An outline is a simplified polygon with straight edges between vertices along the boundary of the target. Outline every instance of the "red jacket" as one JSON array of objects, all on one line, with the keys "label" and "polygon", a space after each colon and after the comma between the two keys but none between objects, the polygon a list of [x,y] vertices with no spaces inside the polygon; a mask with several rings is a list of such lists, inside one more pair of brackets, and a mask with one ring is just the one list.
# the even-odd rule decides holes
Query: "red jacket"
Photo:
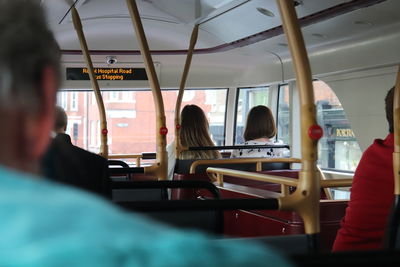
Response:
[{"label": "red jacket", "polygon": [[365,151],[355,172],[354,178],[351,190],[351,197],[344,217],[341,224],[341,228],[338,232],[333,247],[333,251],[346,250],[369,250],[382,248],[388,216],[394,200],[394,181],[392,155],[394,148],[394,134],[389,134],[385,140],[376,139],[372,145]]}]

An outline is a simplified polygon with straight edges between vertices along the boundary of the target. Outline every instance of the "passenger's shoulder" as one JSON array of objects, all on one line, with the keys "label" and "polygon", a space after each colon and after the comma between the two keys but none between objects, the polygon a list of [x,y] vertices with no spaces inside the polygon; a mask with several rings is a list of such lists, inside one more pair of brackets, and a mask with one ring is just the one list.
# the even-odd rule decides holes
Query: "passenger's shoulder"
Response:
[{"label": "passenger's shoulder", "polygon": [[[5,263],[9,266],[28,261],[39,266],[53,266],[67,259],[62,258],[68,256],[68,262],[75,266],[114,266],[124,258],[126,266],[197,266],[200,259],[199,255],[211,266],[267,266],[265,260],[284,265],[287,263],[277,255],[257,244],[234,241],[218,241],[212,240],[200,233],[183,232],[171,229],[137,215],[121,211],[105,201],[84,192],[38,179],[38,177],[0,169],[0,177],[6,177],[0,180],[0,199],[10,201],[0,201],[0,215],[3,219],[0,231],[3,240],[10,240],[10,243],[0,242],[0,263]],[[17,250],[26,256],[25,250],[30,249],[29,244],[35,244],[35,257],[31,259],[18,257],[19,254],[6,252]],[[3,188],[2,184],[9,185]],[[157,257],[153,254],[157,251]]]},{"label": "passenger's shoulder", "polygon": [[[143,229],[147,229],[148,222],[139,216],[126,213],[108,201],[95,195],[79,189],[56,183],[34,176],[11,171],[2,171],[0,175],[0,217],[6,216],[10,222],[21,217],[25,218],[24,224],[33,227],[37,227],[47,229],[57,235],[65,235],[69,232],[90,231],[101,231],[116,234],[114,230],[109,228],[111,223],[115,229],[123,230],[127,224],[131,228],[139,227]],[[67,225],[67,229],[61,229]]]},{"label": "passenger's shoulder", "polygon": [[85,157],[89,159],[95,160],[101,162],[106,162],[106,159],[100,155],[94,153],[79,147],[75,146],[73,148],[76,153],[82,157]]}]

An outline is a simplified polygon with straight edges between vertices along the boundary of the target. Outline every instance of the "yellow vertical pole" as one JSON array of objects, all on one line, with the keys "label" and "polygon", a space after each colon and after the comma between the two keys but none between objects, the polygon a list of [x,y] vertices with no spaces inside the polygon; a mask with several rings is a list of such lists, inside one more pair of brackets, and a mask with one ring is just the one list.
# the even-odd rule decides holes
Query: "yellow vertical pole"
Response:
[{"label": "yellow vertical pole", "polygon": [[129,10],[136,34],[141,54],[144,60],[146,72],[148,76],[154,100],[156,112],[156,144],[157,148],[156,165],[145,168],[145,173],[156,175],[159,180],[167,180],[167,164],[166,137],[168,130],[166,127],[166,121],[163,100],[160,87],[147,41],[143,28],[137,6],[135,0],[126,0],[127,5]]},{"label": "yellow vertical pole", "polygon": [[400,196],[400,65],[399,67],[396,82],[394,96],[393,108],[394,110],[393,116],[394,122],[394,142],[393,165],[395,190],[394,194]]},{"label": "yellow vertical pole", "polygon": [[193,53],[198,36],[199,25],[195,25],[192,32],[190,42],[189,48],[184,68],[181,80],[175,108],[175,121],[174,119],[175,127],[175,154],[177,158],[179,157],[180,153],[182,150],[182,148],[179,136],[180,136],[180,131],[181,127],[180,122],[180,112],[182,100],[189,71],[192,59]]},{"label": "yellow vertical pole", "polygon": [[386,234],[385,247],[389,249],[398,249],[398,235],[400,223],[400,65],[399,65],[394,92],[393,101],[393,110],[394,150],[392,158],[393,162],[394,186],[394,204],[391,211],[391,214],[388,221]]},{"label": "yellow vertical pole", "polygon": [[91,83],[96,99],[100,117],[101,132],[100,133],[101,137],[101,141],[100,152],[103,157],[108,157],[108,149],[107,138],[108,134],[107,125],[106,114],[104,104],[97,80],[94,71],[93,63],[92,63],[87,44],[86,40],[84,35],[80,17],[75,7],[73,7],[71,11],[72,13],[73,24],[78,36],[83,55],[86,62]]},{"label": "yellow vertical pole", "polygon": [[318,140],[322,135],[322,131],[321,127],[317,125],[311,71],[304,42],[298,21],[293,1],[283,0],[277,0],[283,24],[284,31],[288,40],[290,50],[292,57],[300,96],[301,112],[301,158],[302,168],[299,175],[299,184],[295,193],[285,198],[280,199],[280,208],[284,210],[286,209],[295,210],[302,216],[305,226],[305,234],[315,234],[320,232],[319,215],[320,183],[317,173],[316,163],[317,157],[317,146]]}]

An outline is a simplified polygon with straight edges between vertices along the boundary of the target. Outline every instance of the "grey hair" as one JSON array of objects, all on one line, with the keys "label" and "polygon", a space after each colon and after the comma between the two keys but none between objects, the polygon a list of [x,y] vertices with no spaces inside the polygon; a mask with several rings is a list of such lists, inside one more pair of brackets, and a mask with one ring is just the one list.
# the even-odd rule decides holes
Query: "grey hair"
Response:
[{"label": "grey hair", "polygon": [[54,67],[58,81],[60,77],[60,53],[58,45],[46,22],[44,12],[37,1],[29,0],[0,0],[0,107],[4,108],[8,106],[13,106],[17,105],[30,111],[40,110],[43,93],[40,84],[41,84],[42,72],[46,66]]}]

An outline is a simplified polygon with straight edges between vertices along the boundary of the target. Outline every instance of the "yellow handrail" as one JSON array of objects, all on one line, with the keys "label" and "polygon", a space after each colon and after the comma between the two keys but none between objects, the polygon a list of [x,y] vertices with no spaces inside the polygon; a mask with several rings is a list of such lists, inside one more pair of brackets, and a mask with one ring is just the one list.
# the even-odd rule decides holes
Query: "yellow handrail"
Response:
[{"label": "yellow handrail", "polygon": [[154,100],[156,112],[156,143],[157,149],[156,164],[145,168],[145,173],[156,175],[159,180],[167,180],[167,164],[166,137],[168,130],[166,127],[166,121],[163,100],[160,87],[148,45],[141,21],[137,6],[135,0],[126,0],[126,1],[138,41],[140,50],[144,60],[146,72],[148,76]]},{"label": "yellow handrail", "polygon": [[299,183],[295,192],[288,196],[279,199],[281,210],[293,210],[298,212],[304,221],[306,234],[315,234],[320,232],[319,213],[320,185],[320,179],[317,178],[317,170],[316,166],[317,154],[317,144],[319,139],[322,135],[322,129],[317,125],[311,71],[303,38],[298,21],[293,1],[283,0],[277,0],[285,34],[287,38],[293,61],[297,82],[297,86],[299,90],[301,110],[301,156],[302,166],[299,175]]},{"label": "yellow handrail", "polygon": [[252,172],[243,171],[221,168],[208,167],[206,172],[209,174],[217,174],[217,182],[219,186],[223,187],[223,176],[228,176],[240,178],[248,180],[253,180],[273,183],[282,184],[288,186],[298,186],[298,179],[273,175],[270,175]]},{"label": "yellow handrail", "polygon": [[[204,160],[197,160],[192,163],[190,167],[190,174],[196,173],[196,170],[199,165],[226,164],[247,164],[252,163],[256,164],[256,171],[262,171],[262,163],[301,163],[301,160],[296,158],[232,158],[228,159],[224,159]],[[328,188],[324,188],[324,192],[329,200],[333,199],[332,193]],[[321,169],[317,165],[317,170],[320,176],[320,180],[327,180]],[[285,189],[283,183],[282,191],[286,193],[286,187]]]},{"label": "yellow handrail", "polygon": [[394,179],[396,180],[394,181],[395,187],[395,195],[400,195],[400,65],[399,67],[396,80],[396,82],[394,96],[393,108],[394,110],[393,116],[394,124],[394,142],[393,165]]},{"label": "yellow handrail", "polygon": [[71,10],[72,16],[73,24],[78,36],[80,44],[87,67],[91,83],[96,99],[99,112],[101,128],[101,133],[100,131],[101,139],[100,153],[103,157],[107,158],[108,154],[108,150],[107,137],[108,133],[107,124],[106,114],[103,100],[97,80],[94,71],[93,64],[91,60],[86,40],[84,34],[82,25],[80,17],[74,5]]},{"label": "yellow handrail", "polygon": [[141,164],[142,154],[113,154],[108,156],[108,159],[135,159],[135,163],[136,167],[140,167]]},{"label": "yellow handrail", "polygon": [[199,25],[195,25],[192,32],[190,43],[185,64],[181,80],[175,108],[175,117],[174,121],[175,125],[175,156],[178,158],[180,154],[183,150],[179,136],[180,136],[180,127],[181,129],[180,120],[180,113],[181,105],[185,87],[186,82],[190,67],[192,59],[193,53],[198,36]]},{"label": "yellow handrail", "polygon": [[225,159],[203,160],[197,160],[192,163],[190,167],[190,174],[194,174],[196,172],[196,168],[200,165],[222,164],[245,164],[252,163],[257,164],[256,172],[257,171],[261,171],[261,164],[264,163],[301,163],[301,160],[296,158],[231,158],[229,159]]},{"label": "yellow handrail", "polygon": [[108,156],[109,159],[131,159],[142,158],[142,154],[113,154]]},{"label": "yellow handrail", "polygon": [[[318,173],[320,176],[321,183],[323,182],[321,181],[326,181],[327,179],[322,171],[318,165],[316,165]],[[328,200],[333,200],[333,197],[331,191],[330,192],[329,188],[324,188],[324,192]]]},{"label": "yellow handrail", "polygon": [[[217,177],[216,181],[219,186],[223,187],[223,176],[227,176],[239,178],[247,180],[263,181],[264,182],[275,183],[287,186],[291,186],[298,187],[299,185],[299,180],[297,179],[286,177],[259,173],[220,168],[209,167],[207,170],[207,174],[213,174]],[[353,180],[352,178],[338,179],[322,180],[321,176],[320,185],[321,188],[342,187],[351,187]],[[327,195],[328,199],[330,197]]]}]

